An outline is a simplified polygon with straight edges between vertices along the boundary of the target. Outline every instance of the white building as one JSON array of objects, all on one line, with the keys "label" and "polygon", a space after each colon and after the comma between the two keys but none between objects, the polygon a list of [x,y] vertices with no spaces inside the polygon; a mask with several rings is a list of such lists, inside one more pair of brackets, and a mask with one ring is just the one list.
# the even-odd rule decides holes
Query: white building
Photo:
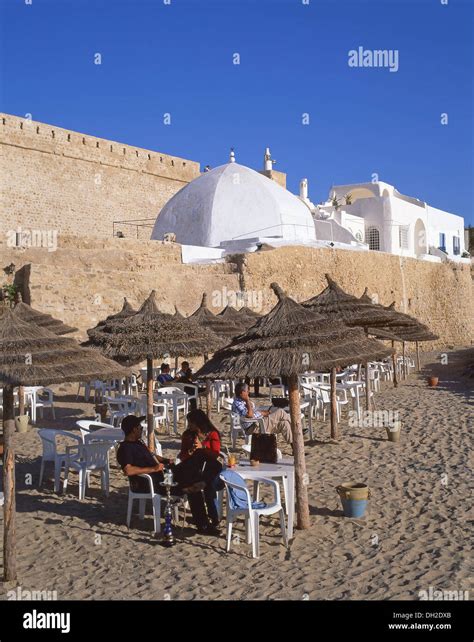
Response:
[{"label": "white building", "polygon": [[383,182],[332,186],[328,202],[317,206],[309,200],[307,179],[301,179],[299,196],[294,195],[271,178],[273,163],[270,150],[266,148],[264,158],[264,169],[261,173],[235,162],[235,154],[231,151],[229,162],[212,170],[206,167],[204,173],[186,185],[167,202],[156,219],[151,238],[157,240],[171,237],[183,246],[183,258],[184,262],[220,260],[228,253],[251,252],[262,246],[299,245],[326,246],[357,250],[373,250],[439,262],[447,258],[457,261],[470,261],[462,258],[464,247],[464,222],[462,217],[434,208],[417,199],[400,194],[393,186]]},{"label": "white building", "polygon": [[465,250],[464,243],[464,221],[462,217],[437,209],[418,199],[400,194],[392,185],[382,182],[332,186],[328,202],[319,207],[320,215],[332,217],[352,233],[360,241],[365,241],[371,250],[377,250],[399,255],[437,261],[448,258],[457,261],[463,260],[462,255]]},{"label": "white building", "polygon": [[[357,245],[353,236],[334,220],[323,222],[314,220],[311,209],[308,204],[265,175],[235,162],[235,157],[232,151],[229,163],[205,172],[185,186],[167,202],[161,211],[155,223],[151,238],[159,241],[171,233],[177,242],[183,245],[183,261],[221,259],[226,253],[256,251],[259,246],[266,244],[276,247],[282,245],[327,245],[334,240],[332,244]],[[273,164],[268,147],[265,153],[264,170],[269,171]]]}]

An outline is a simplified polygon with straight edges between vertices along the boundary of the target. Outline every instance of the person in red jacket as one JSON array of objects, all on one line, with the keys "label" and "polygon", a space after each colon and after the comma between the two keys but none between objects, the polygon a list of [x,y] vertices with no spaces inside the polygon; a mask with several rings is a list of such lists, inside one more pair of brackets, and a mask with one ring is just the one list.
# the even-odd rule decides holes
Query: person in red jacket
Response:
[{"label": "person in red jacket", "polygon": [[221,448],[220,433],[207,416],[201,409],[194,409],[187,414],[188,428],[182,435],[181,451],[179,457],[181,461],[186,461],[192,458],[197,462],[202,462],[203,478],[206,483],[204,495],[207,511],[212,526],[217,527],[219,522],[216,492],[225,486],[219,476],[222,469],[221,464],[217,461]]}]

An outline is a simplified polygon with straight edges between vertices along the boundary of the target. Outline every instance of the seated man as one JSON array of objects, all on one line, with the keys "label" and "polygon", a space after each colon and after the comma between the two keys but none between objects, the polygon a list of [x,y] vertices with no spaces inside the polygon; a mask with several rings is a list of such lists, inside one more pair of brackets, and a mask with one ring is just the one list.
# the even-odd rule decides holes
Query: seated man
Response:
[{"label": "seated man", "polygon": [[[149,492],[148,481],[137,476],[141,474],[149,474],[152,478],[153,485],[155,492],[165,496],[167,490],[159,484],[164,480],[163,470],[165,465],[171,466],[174,472],[180,472],[180,465],[173,467],[173,460],[161,457],[152,453],[141,439],[142,431],[141,422],[146,418],[129,415],[122,420],[121,427],[125,435],[124,441],[120,443],[117,452],[117,460],[125,475],[129,477],[130,486],[133,492]],[[206,484],[202,481],[192,483],[197,477],[191,480],[188,475],[177,475],[183,479],[187,478],[191,483],[184,482],[173,489],[173,495],[187,494],[192,516],[199,533],[211,535],[221,534],[209,524],[202,492]]]},{"label": "seated man", "polygon": [[173,381],[173,378],[170,373],[170,367],[167,363],[162,363],[160,369],[161,373],[162,374],[158,375],[157,380],[160,384],[160,385],[164,385],[168,384]]},{"label": "seated man", "polygon": [[190,367],[190,365],[188,361],[183,361],[181,365],[181,369],[176,373],[176,379],[179,380],[183,378],[192,382],[192,371]]},{"label": "seated man", "polygon": [[271,413],[269,410],[263,411],[256,410],[253,403],[249,397],[249,386],[245,383],[237,383],[235,389],[235,397],[232,406],[232,412],[237,413],[242,417],[241,422],[247,434],[259,431],[259,427],[255,420],[262,418],[266,433],[282,434],[287,443],[292,443],[291,423],[289,414],[282,409],[278,409]]}]

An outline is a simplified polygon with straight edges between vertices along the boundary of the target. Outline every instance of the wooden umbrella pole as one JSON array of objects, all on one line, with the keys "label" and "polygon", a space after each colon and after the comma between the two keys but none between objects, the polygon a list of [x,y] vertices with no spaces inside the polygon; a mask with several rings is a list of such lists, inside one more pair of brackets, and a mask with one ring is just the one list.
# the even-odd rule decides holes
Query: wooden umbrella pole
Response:
[{"label": "wooden umbrella pole", "polygon": [[417,372],[421,371],[420,370],[420,357],[419,346],[419,342],[417,341],[415,342],[416,350],[417,369]]},{"label": "wooden umbrella pole", "polygon": [[297,529],[308,529],[310,526],[310,519],[307,488],[308,484],[308,477],[306,471],[303,434],[301,426],[301,416],[298,380],[297,375],[291,375],[288,382],[289,392],[289,405],[291,421],[291,427],[293,442],[293,448],[295,471],[295,481],[297,524]]},{"label": "wooden umbrella pole", "polygon": [[331,439],[339,439],[339,434],[337,420],[337,407],[336,384],[336,367],[331,368],[330,375],[330,399],[331,403],[330,408],[331,435]]},{"label": "wooden umbrella pole", "polygon": [[405,345],[405,341],[403,341],[402,344],[402,376],[404,380],[407,378],[406,369],[406,358]]},{"label": "wooden umbrella pole", "polygon": [[392,355],[393,375],[393,383],[395,388],[398,387],[398,381],[397,368],[396,359],[395,342],[396,341],[392,340],[392,347],[394,351]]},{"label": "wooden umbrella pole", "polygon": [[153,376],[153,357],[147,357],[147,436],[148,446],[154,453],[155,451],[154,424],[153,401],[153,389],[154,385]]},{"label": "wooden umbrella pole", "polygon": [[25,414],[25,399],[24,388],[23,386],[19,386],[18,390],[19,410],[19,414],[20,416]]},{"label": "wooden umbrella pole", "polygon": [[211,384],[209,380],[206,380],[206,413],[209,418],[211,416],[212,404]]},{"label": "wooden umbrella pole", "polygon": [[178,370],[179,364],[179,360],[178,356],[175,356],[175,377],[176,377]]},{"label": "wooden umbrella pole", "polygon": [[369,369],[369,365],[367,360],[364,365],[365,369],[365,387],[366,405],[366,409],[370,411],[370,384]]},{"label": "wooden umbrella pole", "polygon": [[3,466],[4,514],[3,560],[4,576],[4,582],[17,580],[16,565],[16,528],[15,519],[16,515],[15,498],[15,459],[13,447],[13,436],[15,431],[14,414],[14,390],[12,385],[6,385],[3,389],[3,431],[4,443]]}]

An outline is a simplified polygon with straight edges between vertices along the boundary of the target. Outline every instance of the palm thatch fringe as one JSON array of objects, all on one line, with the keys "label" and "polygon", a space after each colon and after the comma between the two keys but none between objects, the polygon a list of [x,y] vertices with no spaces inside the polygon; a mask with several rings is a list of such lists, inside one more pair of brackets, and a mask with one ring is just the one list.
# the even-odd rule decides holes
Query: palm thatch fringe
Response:
[{"label": "palm thatch fringe", "polygon": [[276,283],[270,285],[279,298],[277,305],[266,315],[261,317],[248,331],[236,338],[227,346],[218,351],[198,372],[199,377],[262,377],[298,374],[306,370],[324,370],[353,363],[387,357],[393,351],[379,342],[368,338],[361,328],[349,328],[340,321],[320,315],[309,308],[304,307],[286,295]]},{"label": "palm thatch fringe", "polygon": [[[318,313],[335,318],[349,326],[372,327],[389,326],[395,323],[395,319],[393,314],[382,306],[375,304],[370,300],[363,300],[346,292],[331,278],[329,274],[325,274],[328,285],[321,293],[303,303],[302,305]],[[396,319],[397,323],[403,325],[403,319]]]},{"label": "palm thatch fringe", "polygon": [[57,383],[90,380],[98,378],[108,379],[127,376],[128,372],[116,363],[107,359],[95,351],[82,348],[73,339],[56,335],[46,329],[25,321],[17,315],[16,309],[4,308],[0,313],[0,385],[44,385]]},{"label": "palm thatch fringe", "polygon": [[199,308],[187,319],[193,319],[200,325],[211,330],[218,335],[227,339],[229,339],[240,334],[241,332],[241,326],[222,317],[212,313],[207,306],[207,294],[204,292]]},{"label": "palm thatch fringe", "polygon": [[17,294],[17,302],[14,308],[18,317],[27,322],[35,323],[37,326],[45,328],[53,333],[57,335],[63,335],[75,332],[79,329],[65,324],[61,321],[48,314],[40,312],[21,300],[21,295]]},{"label": "palm thatch fringe", "polygon": [[224,344],[224,340],[192,319],[160,312],[156,303],[156,292],[152,291],[137,313],[120,321],[115,320],[104,324],[101,328],[95,328],[88,331],[89,340],[85,345],[98,347],[104,355],[126,365],[133,365],[147,358],[162,358],[169,355],[192,356],[212,352]]}]

